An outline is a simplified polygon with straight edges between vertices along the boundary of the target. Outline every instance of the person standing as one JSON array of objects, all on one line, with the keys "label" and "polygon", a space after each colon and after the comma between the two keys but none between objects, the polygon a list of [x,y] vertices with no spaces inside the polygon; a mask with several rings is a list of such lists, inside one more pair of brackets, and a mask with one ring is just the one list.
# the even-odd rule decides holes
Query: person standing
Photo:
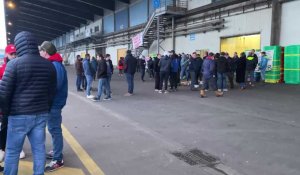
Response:
[{"label": "person standing", "polygon": [[258,58],[256,54],[255,55],[255,51],[253,48],[249,54],[246,60],[246,79],[249,85],[253,87],[254,85],[254,72],[258,63]]},{"label": "person standing", "polygon": [[97,96],[92,99],[92,101],[97,102],[99,102],[101,100],[101,96],[104,90],[107,96],[102,100],[106,100],[110,99],[110,94],[108,86],[108,73],[107,75],[108,66],[106,60],[102,57],[100,57],[100,59],[98,63],[97,72],[97,77],[99,81],[98,82],[98,89]]},{"label": "person standing", "polygon": [[161,55],[159,54],[157,54],[157,57],[154,57],[154,62],[153,66],[154,70],[155,82],[155,90],[157,93],[160,89],[161,91],[160,86],[160,68],[159,64],[161,57]]},{"label": "person standing", "polygon": [[265,75],[268,64],[268,58],[266,54],[266,52],[261,52],[261,57],[260,66],[261,78],[262,82],[265,82]]},{"label": "person standing", "polygon": [[[168,93],[168,81],[171,69],[171,60],[169,56],[168,57],[169,53],[169,52],[165,51],[167,52],[164,52],[164,56],[165,57],[161,58],[159,65],[160,69],[160,88],[159,93]],[[163,83],[164,85],[164,90],[163,87]]]},{"label": "person standing", "polygon": [[139,60],[139,62],[141,73],[141,79],[144,83],[145,82],[144,78],[145,74],[146,66],[145,56],[142,55]]},{"label": "person standing", "polygon": [[177,56],[175,55],[177,54],[172,54],[171,57],[171,72],[170,79],[171,89],[169,90],[173,91],[177,91],[177,87],[178,83],[177,78],[178,73],[180,64],[180,62]]},{"label": "person standing", "polygon": [[45,162],[46,158],[45,141],[46,132],[45,131],[46,124],[49,116],[49,112],[53,104],[54,97],[56,92],[56,71],[53,64],[39,55],[38,45],[35,38],[31,32],[19,32],[14,39],[18,58],[10,61],[6,68],[2,81],[0,83],[0,105],[5,115],[8,115],[8,127],[4,175],[18,175],[19,156],[26,137],[27,136],[31,145],[33,156],[33,174],[40,175],[44,174]]},{"label": "person standing", "polygon": [[76,58],[75,66],[77,78],[76,79],[76,83],[77,91],[83,91],[83,89],[81,89],[81,84],[83,80],[84,77],[83,76],[84,72],[83,74],[83,67],[80,55],[77,55]]},{"label": "person standing", "polygon": [[[113,64],[112,63],[110,54],[106,54],[105,58],[106,56],[107,72],[107,86],[105,87],[109,88],[104,91],[107,96],[108,97],[104,100],[111,100],[111,85],[110,87],[111,83],[111,80],[114,70]],[[106,94],[107,90],[110,93]]]},{"label": "person standing", "polygon": [[88,54],[86,54],[83,63],[84,74],[86,78],[87,83],[86,90],[86,97],[90,99],[95,98],[93,97],[95,96],[91,95],[91,91],[93,79],[94,70],[93,69],[91,66],[90,61],[90,55]]},{"label": "person standing", "polygon": [[118,63],[119,75],[119,76],[123,76],[124,62],[124,57],[120,57],[120,59]]},{"label": "person standing", "polygon": [[246,75],[245,77],[246,67],[246,56],[244,52],[243,51],[240,55],[240,59],[239,57],[236,61],[236,81],[239,85],[241,90],[245,89],[246,85],[245,87],[245,79]]},{"label": "person standing", "polygon": [[56,70],[57,83],[56,84],[56,92],[52,106],[49,114],[49,118],[47,124],[48,130],[52,137],[53,150],[48,153],[47,158],[52,160],[45,168],[45,172],[51,172],[63,167],[64,166],[63,157],[63,140],[61,124],[62,124],[62,109],[66,104],[68,93],[68,82],[67,73],[63,64],[62,65],[63,59],[57,51],[55,46],[49,41],[44,41],[39,48],[40,52],[40,56],[50,61],[54,66]]},{"label": "person standing", "polygon": [[200,97],[202,98],[206,97],[205,90],[210,88],[212,88],[215,93],[216,97],[220,97],[223,96],[223,92],[221,92],[217,91],[216,81],[215,78],[216,78],[215,73],[215,64],[216,66],[214,59],[214,55],[213,53],[209,53],[209,54],[206,58],[203,63],[202,69],[203,79],[203,85],[201,90],[200,91]]},{"label": "person standing", "polygon": [[191,90],[195,90],[198,85],[199,87],[199,83],[198,78],[200,74],[201,69],[203,61],[202,60],[199,55],[199,57],[197,57],[197,53],[195,52],[194,51],[190,60],[189,66],[189,70],[191,78],[191,83],[190,88]]},{"label": "person standing", "polygon": [[230,87],[232,90],[234,87],[234,74],[236,70],[236,62],[238,58],[237,52],[235,52],[233,57],[231,58],[227,52],[225,55],[226,60],[227,58],[228,66],[228,71],[227,76],[229,81]]},{"label": "person standing", "polygon": [[147,62],[148,67],[148,71],[150,79],[154,78],[154,63],[152,58],[151,56]]},{"label": "person standing", "polygon": [[[0,114],[1,116],[2,114],[2,118],[0,132],[0,162],[2,162],[4,160],[5,154],[6,141],[7,137],[7,132],[8,116],[1,113]],[[6,67],[8,62],[16,58],[16,49],[14,45],[12,44],[10,44],[6,46],[5,50],[4,65],[3,63],[0,67],[0,80],[2,80]],[[22,150],[20,154],[20,159],[22,159],[26,156],[24,151]],[[1,167],[0,169],[1,171]]]},{"label": "person standing", "polygon": [[137,67],[137,59],[131,54],[131,50],[127,50],[127,56],[126,54],[124,65],[125,65],[124,72],[126,76],[126,78],[128,85],[128,93],[127,93],[123,96],[131,96],[133,95],[134,87],[134,77]]},{"label": "person standing", "polygon": [[186,54],[183,53],[182,56],[180,63],[181,69],[180,76],[180,80],[183,80],[184,78],[187,79],[188,74],[187,69],[187,65],[188,67],[189,60]]},{"label": "person standing", "polygon": [[225,91],[225,92],[229,90],[227,88],[226,75],[229,69],[228,62],[226,58],[225,57],[225,53],[223,52],[221,52],[220,57],[216,60],[217,76],[217,81],[218,91],[223,91],[221,92]]},{"label": "person standing", "polygon": [[94,71],[92,72],[94,73],[93,75],[93,79],[95,82],[96,78],[97,64],[98,64],[96,58],[94,57],[92,57],[91,62],[91,66]]}]

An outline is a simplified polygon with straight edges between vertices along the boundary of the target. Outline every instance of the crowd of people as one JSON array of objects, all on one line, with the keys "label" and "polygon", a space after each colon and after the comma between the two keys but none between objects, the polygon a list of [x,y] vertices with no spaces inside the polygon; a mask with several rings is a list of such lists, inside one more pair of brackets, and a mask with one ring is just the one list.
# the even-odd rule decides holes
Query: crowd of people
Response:
[{"label": "crowd of people", "polygon": [[[147,58],[142,55],[138,59],[132,55],[129,49],[125,58],[121,57],[118,61],[117,67],[119,71],[119,76],[123,76],[124,72],[128,86],[128,91],[124,96],[132,96],[134,89],[134,77],[136,72],[140,72],[140,80],[145,83],[145,74],[148,73],[150,80],[154,78],[154,89],[159,93],[166,93],[178,91],[178,86],[185,84],[189,86],[192,91],[200,91],[200,97],[206,97],[206,92],[210,89],[214,91],[217,97],[222,97],[225,92],[234,88],[237,82],[241,90],[254,86],[255,81],[254,77],[256,68],[259,68],[261,80],[264,81],[268,60],[265,52],[261,52],[259,60],[254,49],[247,54],[244,52],[239,55],[235,52],[232,58],[228,53],[224,52],[218,53],[206,52],[202,59],[195,51],[191,54],[176,54],[174,50],[166,52],[162,55],[158,54]],[[102,93],[106,95],[102,100],[111,100],[111,90],[110,83],[114,68],[109,53],[104,58],[101,54],[97,54],[97,61],[90,60],[90,55],[86,54],[85,59],[81,59],[79,54],[75,65],[77,74],[77,90],[82,92],[81,85],[86,91],[86,97],[99,102]],[[90,94],[93,77],[97,77],[99,81],[98,86],[98,92],[96,98]]]}]

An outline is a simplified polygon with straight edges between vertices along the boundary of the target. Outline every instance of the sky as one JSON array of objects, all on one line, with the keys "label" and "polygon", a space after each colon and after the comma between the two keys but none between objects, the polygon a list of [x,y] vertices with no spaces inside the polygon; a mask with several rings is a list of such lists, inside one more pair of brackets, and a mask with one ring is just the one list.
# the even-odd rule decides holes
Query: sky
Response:
[{"label": "sky", "polygon": [[4,49],[6,46],[6,29],[5,22],[4,7],[4,0],[0,0],[0,50]]}]

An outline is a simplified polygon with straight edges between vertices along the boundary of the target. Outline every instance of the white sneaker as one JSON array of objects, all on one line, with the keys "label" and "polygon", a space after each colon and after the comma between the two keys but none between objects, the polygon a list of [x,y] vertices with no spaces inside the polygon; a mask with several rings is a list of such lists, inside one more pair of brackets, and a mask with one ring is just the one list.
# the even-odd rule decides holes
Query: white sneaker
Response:
[{"label": "white sneaker", "polygon": [[5,152],[2,150],[0,150],[0,162],[3,162],[5,156]]},{"label": "white sneaker", "polygon": [[155,92],[158,92],[160,90],[156,89],[155,88]]},{"label": "white sneaker", "polygon": [[20,159],[24,159],[26,156],[24,151],[22,150],[20,154],[20,158],[19,156]]},{"label": "white sneaker", "polygon": [[159,90],[158,93],[162,93],[162,90]]},{"label": "white sneaker", "polygon": [[228,89],[223,89],[224,92],[228,92]]},{"label": "white sneaker", "polygon": [[92,95],[85,96],[89,99],[93,99],[95,97],[93,95]]}]

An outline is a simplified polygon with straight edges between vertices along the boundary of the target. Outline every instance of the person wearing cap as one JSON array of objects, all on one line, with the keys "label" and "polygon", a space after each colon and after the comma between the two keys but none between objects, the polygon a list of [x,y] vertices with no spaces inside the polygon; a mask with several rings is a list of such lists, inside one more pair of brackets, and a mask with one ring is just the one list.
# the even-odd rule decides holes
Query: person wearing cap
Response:
[{"label": "person wearing cap", "polygon": [[41,56],[46,59],[50,61],[54,65],[56,72],[57,79],[56,92],[52,106],[49,116],[48,123],[47,121],[48,130],[52,137],[53,151],[51,151],[47,154],[47,158],[52,159],[52,161],[46,166],[45,171],[48,172],[53,171],[64,166],[63,157],[62,150],[63,152],[63,140],[61,124],[62,124],[62,110],[66,103],[68,94],[68,84],[67,73],[63,64],[62,65],[63,59],[57,51],[55,46],[49,41],[44,41],[39,48]]},{"label": "person wearing cap", "polygon": [[[1,123],[0,136],[0,161],[1,163],[4,159],[5,155],[6,139],[7,137],[7,132],[8,116],[4,115],[1,113],[0,115],[2,115]],[[12,44],[10,44],[6,46],[5,50],[4,65],[3,63],[0,67],[0,80],[2,80],[6,67],[7,63],[11,60],[15,58],[16,58],[16,49],[14,45]],[[21,159],[25,158],[25,154],[23,150],[22,150],[20,154],[20,157]],[[1,172],[1,167],[0,170]]]},{"label": "person wearing cap", "polygon": [[31,32],[21,32],[16,35],[15,40],[16,51],[18,58],[11,60],[7,66],[2,80],[0,83],[0,105],[5,115],[8,115],[8,127],[4,174],[7,175],[18,175],[19,156],[23,146],[26,136],[30,142],[33,155],[33,174],[44,174],[44,170],[46,155],[45,144],[46,134],[45,129],[51,107],[52,106],[56,87],[56,72],[54,66],[48,61],[42,58],[39,54],[38,45],[35,38]]},{"label": "person wearing cap", "polygon": [[[160,88],[159,93],[168,93],[168,82],[171,70],[171,58],[169,56],[169,52],[165,51],[164,54],[163,59],[162,57],[159,63],[160,71]],[[163,83],[164,85],[164,90],[163,87]]]},{"label": "person wearing cap", "polygon": [[123,96],[131,96],[133,95],[134,85],[134,75],[136,71],[137,63],[137,59],[131,54],[131,50],[127,50],[127,54],[125,58],[124,67],[124,71],[128,85],[128,93],[127,93]]}]

